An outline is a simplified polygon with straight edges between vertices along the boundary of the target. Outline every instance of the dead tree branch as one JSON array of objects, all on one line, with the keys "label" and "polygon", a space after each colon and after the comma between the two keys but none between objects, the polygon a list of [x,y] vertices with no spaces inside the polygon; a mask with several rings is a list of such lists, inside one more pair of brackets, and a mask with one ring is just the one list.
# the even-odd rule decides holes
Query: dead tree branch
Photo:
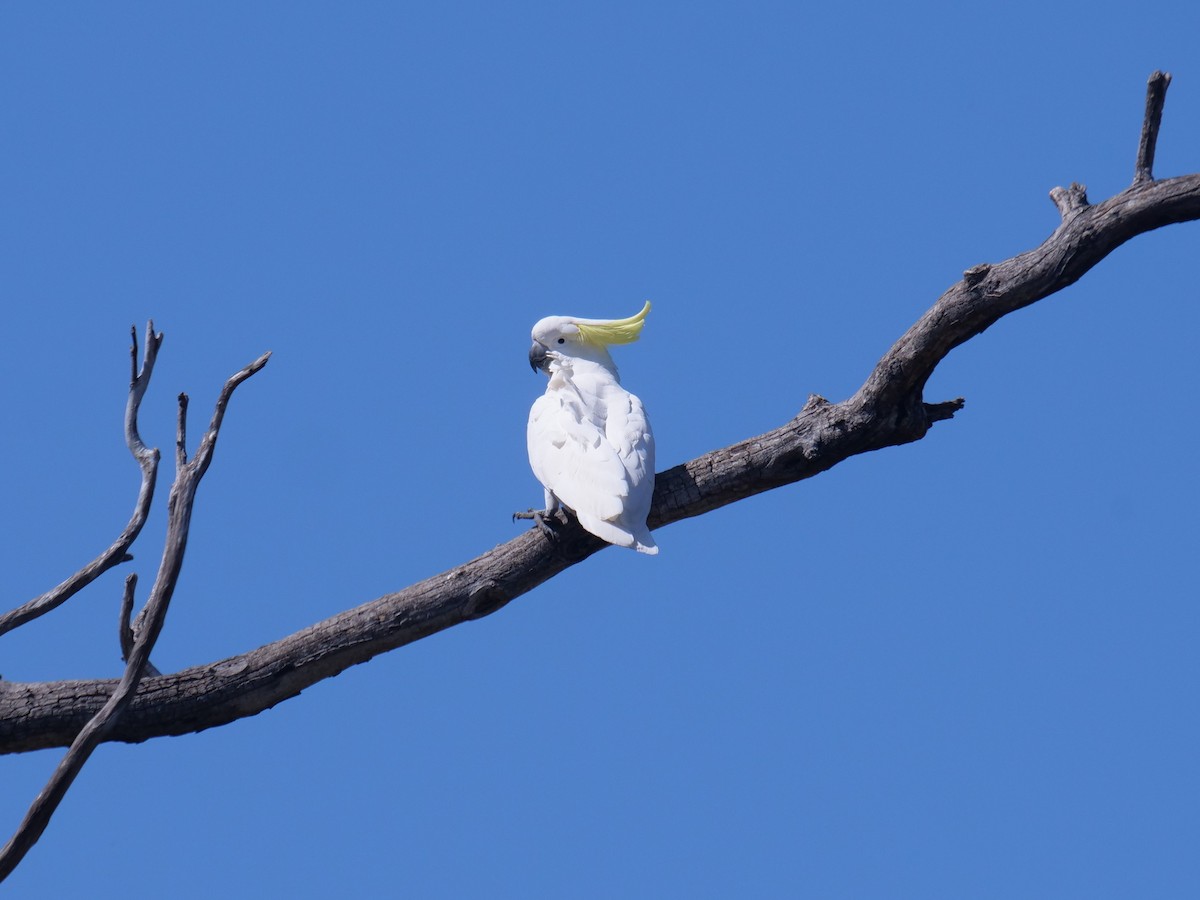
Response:
[{"label": "dead tree branch", "polygon": [[1136,159],[1134,183],[1153,180],[1152,169],[1166,92],[1171,80],[1171,75],[1156,70],[1148,79],[1146,102],[1143,125]]},{"label": "dead tree branch", "polygon": [[[186,396],[180,394],[176,476],[168,500],[168,528],[158,572],[137,628],[131,629],[127,626],[136,580],[132,575],[127,581],[121,607],[121,642],[123,651],[131,640],[125,672],[101,708],[92,715],[74,737],[66,754],[28,811],[13,837],[0,852],[0,881],[4,880],[41,836],[65,794],[96,747],[110,735],[133,700],[139,684],[150,666],[149,657],[162,628],[182,565],[196,490],[210,463],[224,411],[235,388],[264,366],[270,356],[266,354],[230,378],[220,394],[212,421],[191,463],[186,460],[185,436]],[[127,438],[136,457],[158,459],[157,450],[146,450],[127,416]],[[135,375],[130,404],[135,409],[146,387]],[[162,334],[155,336],[149,330],[156,350]]]},{"label": "dead tree branch", "polygon": [[0,616],[0,636],[58,607],[108,570],[123,562],[133,560],[128,550],[140,533],[148,516],[154,493],[159,455],[156,449],[147,448],[140,436],[138,428],[138,413],[142,399],[149,384],[163,335],[155,332],[152,321],[147,324],[144,357],[140,373],[137,365],[138,347],[136,326],[131,329],[131,381],[125,416],[126,443],[141,469],[142,478],[133,514],[125,528],[113,544],[97,558],[50,591]]},{"label": "dead tree branch", "polygon": [[[934,423],[950,419],[964,405],[961,399],[926,402],[923,389],[935,368],[951,351],[1013,311],[1037,302],[1072,284],[1128,239],[1167,225],[1200,219],[1200,174],[1154,181],[1150,169],[1167,75],[1151,78],[1146,114],[1133,185],[1093,206],[1080,185],[1050,191],[1063,219],[1054,232],[1038,246],[1009,260],[971,267],[887,352],[854,395],[838,404],[813,395],[795,417],[778,428],[658,473],[650,527],[658,528],[774,488],[812,477],[855,455],[921,439]],[[133,742],[201,730],[254,715],[353,665],[456,624],[486,616],[605,546],[571,521],[552,546],[538,530],[529,531],[456,568],[333,617],[256,650],[147,681],[109,739]],[[112,692],[112,681],[61,681],[35,684],[0,683],[0,753],[66,745]]]}]

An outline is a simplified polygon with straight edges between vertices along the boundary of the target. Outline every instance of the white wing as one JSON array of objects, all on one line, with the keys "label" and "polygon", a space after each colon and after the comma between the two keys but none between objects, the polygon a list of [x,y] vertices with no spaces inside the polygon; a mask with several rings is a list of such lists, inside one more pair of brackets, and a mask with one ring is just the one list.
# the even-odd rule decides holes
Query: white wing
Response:
[{"label": "white wing", "polygon": [[626,472],[627,491],[621,521],[637,538],[639,542],[651,547],[655,545],[645,524],[652,502],[655,470],[654,445],[652,430],[640,399],[618,387],[621,396],[611,396],[607,409],[606,434],[609,442],[615,450]]},{"label": "white wing", "polygon": [[645,524],[652,498],[654,467],[653,439],[641,402],[611,378],[569,378],[562,372],[553,375],[546,393],[535,402],[531,410],[527,433],[530,464],[537,478],[562,503],[573,510],[584,528],[612,544],[635,548],[644,553],[657,553],[657,548]]}]

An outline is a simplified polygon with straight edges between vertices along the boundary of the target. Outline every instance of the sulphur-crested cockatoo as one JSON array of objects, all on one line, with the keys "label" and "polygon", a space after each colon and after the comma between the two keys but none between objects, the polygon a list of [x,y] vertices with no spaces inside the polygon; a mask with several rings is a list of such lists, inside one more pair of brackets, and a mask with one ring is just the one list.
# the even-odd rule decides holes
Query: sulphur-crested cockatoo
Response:
[{"label": "sulphur-crested cockatoo", "polygon": [[563,505],[572,510],[584,529],[610,543],[654,555],[659,550],[646,525],[652,499],[655,469],[653,435],[640,399],[623,388],[607,347],[637,341],[651,305],[648,301],[637,315],[621,320],[602,320],[555,316],[540,319],[532,329],[531,366],[550,376],[546,392],[532,405],[527,428],[528,452],[532,470],[545,489],[545,512],[522,515],[541,521]]}]

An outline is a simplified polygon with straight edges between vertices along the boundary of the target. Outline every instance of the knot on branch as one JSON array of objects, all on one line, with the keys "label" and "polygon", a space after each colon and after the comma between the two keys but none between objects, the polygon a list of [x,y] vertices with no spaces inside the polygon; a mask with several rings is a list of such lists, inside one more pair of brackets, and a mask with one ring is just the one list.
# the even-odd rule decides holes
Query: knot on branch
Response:
[{"label": "knot on branch", "polygon": [[470,588],[466,607],[463,612],[463,618],[469,620],[477,619],[491,614],[507,604],[512,598],[493,580],[489,580],[477,583]]},{"label": "knot on branch", "polygon": [[982,281],[992,269],[991,264],[983,263],[972,267],[964,271],[963,276],[967,287],[974,287]]},{"label": "knot on branch", "polygon": [[821,408],[830,406],[832,404],[827,399],[814,393],[809,395],[805,403],[797,417],[812,413]]},{"label": "knot on branch", "polygon": [[1070,214],[1075,213],[1089,206],[1086,186],[1074,182],[1067,188],[1055,187],[1048,193],[1064,219]]}]

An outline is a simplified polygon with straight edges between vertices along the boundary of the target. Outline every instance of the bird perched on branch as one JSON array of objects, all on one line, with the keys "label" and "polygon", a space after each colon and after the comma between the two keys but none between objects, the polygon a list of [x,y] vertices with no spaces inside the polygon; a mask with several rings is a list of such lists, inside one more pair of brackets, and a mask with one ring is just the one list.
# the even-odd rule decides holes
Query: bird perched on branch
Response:
[{"label": "bird perched on branch", "polygon": [[607,347],[637,341],[651,306],[647,301],[640,312],[626,319],[603,320],[556,316],[543,318],[533,326],[530,365],[550,376],[546,392],[532,405],[526,437],[531,468],[545,490],[545,511],[517,514],[522,518],[532,518],[545,530],[545,519],[563,505],[573,512],[583,528],[611,544],[631,548],[646,554],[658,554],[658,548],[645,523],[652,501],[654,477],[654,438],[640,399],[623,388]]}]

